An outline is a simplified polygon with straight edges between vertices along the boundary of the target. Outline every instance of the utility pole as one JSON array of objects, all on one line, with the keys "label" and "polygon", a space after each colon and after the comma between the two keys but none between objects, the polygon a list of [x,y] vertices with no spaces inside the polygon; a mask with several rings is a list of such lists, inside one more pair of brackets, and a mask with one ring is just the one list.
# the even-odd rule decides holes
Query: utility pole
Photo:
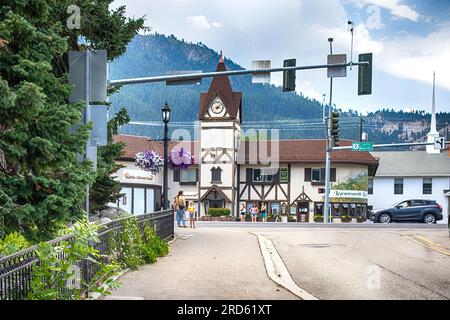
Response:
[{"label": "utility pole", "polygon": [[[86,50],[85,69],[86,78],[85,81],[85,91],[86,95],[85,99],[86,103],[85,122],[87,125],[91,120],[91,110],[90,105],[91,95],[90,91],[91,87],[90,62],[90,51],[89,46]],[[88,184],[86,187],[86,211],[87,219],[89,222],[90,216],[90,204],[89,199],[90,189]],[[86,158],[88,158],[89,147],[91,143],[91,133],[86,145]]]},{"label": "utility pole", "polygon": [[[332,107],[333,82],[333,76],[330,79],[330,93],[329,108],[327,117],[325,122],[326,128],[326,153],[325,186],[324,220],[324,224],[329,222],[330,210],[329,196],[330,192],[330,184],[331,148],[331,125],[330,123]],[[328,39],[330,46],[330,55],[334,54],[333,53],[332,47],[333,38]]]}]

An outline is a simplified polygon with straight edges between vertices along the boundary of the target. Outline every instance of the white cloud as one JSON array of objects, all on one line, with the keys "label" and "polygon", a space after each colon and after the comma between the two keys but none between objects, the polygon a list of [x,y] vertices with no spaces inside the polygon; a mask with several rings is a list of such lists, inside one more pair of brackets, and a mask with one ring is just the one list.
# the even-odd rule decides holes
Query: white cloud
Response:
[{"label": "white cloud", "polygon": [[403,19],[407,19],[412,21],[417,22],[421,16],[417,11],[410,6],[404,4],[402,0],[353,0],[356,4],[360,6],[369,5],[374,5],[383,8],[387,10],[395,17]]},{"label": "white cloud", "polygon": [[384,49],[380,58],[379,64],[383,63],[388,72],[398,77],[416,80],[424,82],[431,83],[433,70],[437,72],[437,84],[445,89],[450,90],[450,61],[449,57],[450,47],[450,24],[443,25],[437,30],[425,36],[410,34],[406,36],[398,37],[387,40],[384,44]]},{"label": "white cloud", "polygon": [[188,23],[196,28],[205,29],[218,28],[223,26],[218,22],[212,21],[203,15],[198,15],[196,16],[189,16],[185,19]]}]

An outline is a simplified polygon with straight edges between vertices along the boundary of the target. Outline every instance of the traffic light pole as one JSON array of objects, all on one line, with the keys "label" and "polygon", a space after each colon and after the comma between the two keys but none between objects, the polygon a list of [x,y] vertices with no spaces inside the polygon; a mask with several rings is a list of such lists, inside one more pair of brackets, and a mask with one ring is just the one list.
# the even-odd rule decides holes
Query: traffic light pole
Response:
[{"label": "traffic light pole", "polygon": [[[331,154],[331,121],[332,104],[333,88],[333,76],[330,79],[330,98],[329,102],[328,115],[325,122],[326,128],[326,157],[325,180],[325,189],[324,212],[324,223],[328,223],[330,215],[330,205],[329,200],[330,188]],[[333,39],[329,37],[330,47],[330,55],[332,55],[332,43]]]}]

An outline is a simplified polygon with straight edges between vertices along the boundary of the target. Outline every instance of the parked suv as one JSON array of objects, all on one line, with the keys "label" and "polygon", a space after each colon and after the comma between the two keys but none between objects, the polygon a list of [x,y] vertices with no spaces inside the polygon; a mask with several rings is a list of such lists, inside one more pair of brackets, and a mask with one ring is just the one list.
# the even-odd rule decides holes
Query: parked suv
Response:
[{"label": "parked suv", "polygon": [[408,200],[398,203],[387,209],[377,210],[370,213],[369,217],[372,222],[387,224],[396,221],[416,221],[429,224],[433,224],[443,219],[442,206],[433,200],[427,200],[417,199],[415,200]]}]

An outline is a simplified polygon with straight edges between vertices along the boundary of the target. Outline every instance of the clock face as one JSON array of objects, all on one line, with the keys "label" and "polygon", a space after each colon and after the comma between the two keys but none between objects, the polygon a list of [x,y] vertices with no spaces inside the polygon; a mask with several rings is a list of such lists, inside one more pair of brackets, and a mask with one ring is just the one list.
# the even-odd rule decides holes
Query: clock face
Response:
[{"label": "clock face", "polygon": [[224,109],[224,105],[219,101],[214,102],[211,106],[211,109],[214,114],[221,114],[223,111]]}]

